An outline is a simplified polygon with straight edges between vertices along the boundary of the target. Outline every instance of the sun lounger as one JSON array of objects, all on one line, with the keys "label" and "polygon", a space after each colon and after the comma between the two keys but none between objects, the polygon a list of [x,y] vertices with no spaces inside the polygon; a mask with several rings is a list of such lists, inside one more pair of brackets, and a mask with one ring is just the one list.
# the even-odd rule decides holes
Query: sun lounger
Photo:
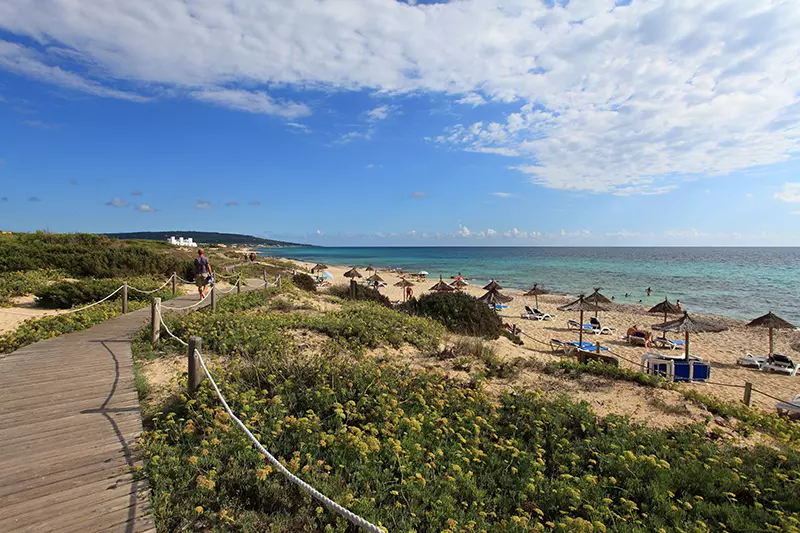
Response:
[{"label": "sun lounger", "polygon": [[568,320],[567,326],[569,330],[575,329],[579,329],[582,327],[586,330],[592,330],[592,325],[590,324],[585,324],[581,325],[579,321],[573,320]]},{"label": "sun lounger", "polygon": [[535,320],[548,320],[556,316],[546,313],[544,313],[537,309],[533,309],[526,305],[525,308],[526,312],[521,314],[520,317],[524,319]]},{"label": "sun lounger", "polygon": [[570,351],[576,349],[569,343],[556,339],[551,339],[550,342],[551,351],[556,352],[560,351],[566,354]]},{"label": "sun lounger", "polygon": [[612,334],[617,329],[605,326],[602,326],[597,318],[591,316],[590,321],[591,331],[596,334]]},{"label": "sun lounger", "polygon": [[[584,351],[597,352],[597,345],[593,343],[586,341],[582,343],[576,342],[572,342],[566,343],[580,350]],[[601,346],[600,349],[602,351],[608,351],[609,347],[605,346]]]},{"label": "sun lounger", "polygon": [[632,345],[639,345],[647,347],[649,343],[649,337],[647,333],[642,331],[638,331],[631,335],[625,336],[621,339]]},{"label": "sun lounger", "polygon": [[768,356],[756,356],[748,353],[737,360],[736,364],[742,366],[756,369],[767,372],[785,374],[791,376],[797,375],[800,364],[794,363],[792,359],[785,355],[781,354],[773,354],[771,358]]},{"label": "sun lounger", "polygon": [[793,398],[791,402],[780,402],[776,403],[776,409],[778,414],[782,416],[786,416],[792,420],[800,420],[800,393]]},{"label": "sun lounger", "polygon": [[685,346],[685,342],[682,340],[672,340],[665,337],[659,337],[652,340],[657,347],[674,349]]}]

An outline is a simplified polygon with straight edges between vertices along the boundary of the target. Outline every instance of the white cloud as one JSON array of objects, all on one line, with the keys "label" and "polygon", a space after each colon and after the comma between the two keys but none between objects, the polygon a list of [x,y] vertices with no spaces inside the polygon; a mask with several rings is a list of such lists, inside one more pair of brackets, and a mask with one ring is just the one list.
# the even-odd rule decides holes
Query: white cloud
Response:
[{"label": "white cloud", "polygon": [[310,115],[311,111],[305,104],[293,102],[285,102],[274,99],[264,92],[228,89],[206,89],[201,91],[194,91],[189,94],[192,98],[241,111],[271,115],[275,115],[287,118],[293,118]]},{"label": "white cloud", "polygon": [[792,210],[794,211],[789,212],[793,215],[800,215],[800,210]]},{"label": "white cloud", "polygon": [[486,230],[487,235],[490,237],[492,237],[496,235],[498,233],[493,229],[490,228]]},{"label": "white cloud", "polygon": [[197,202],[195,206],[196,209],[203,209],[201,210],[209,209],[213,208],[213,204],[211,202],[203,200],[197,200]]},{"label": "white cloud", "polygon": [[394,110],[393,106],[386,105],[382,105],[373,109],[368,112],[368,118],[370,122],[375,122],[383,120],[389,117],[390,113]]},{"label": "white cloud", "polygon": [[304,124],[295,122],[288,122],[285,124],[294,130],[298,132],[307,134],[312,133],[312,129]]},{"label": "white cloud", "polygon": [[141,212],[154,212],[157,210],[147,204],[140,204],[136,209]]},{"label": "white cloud", "polygon": [[783,189],[774,195],[775,198],[785,202],[796,203],[800,202],[800,182],[787,182],[783,184]]},{"label": "white cloud", "polygon": [[230,207],[232,207],[239,206],[239,202],[238,202],[234,200],[230,200],[225,203],[225,206]]},{"label": "white cloud", "polygon": [[747,198],[752,198],[753,196],[753,194],[751,193],[746,193],[745,196]]},{"label": "white cloud", "polygon": [[457,233],[458,236],[465,237],[469,237],[473,234],[472,233],[467,227],[463,225],[459,225],[459,229]]},{"label": "white cloud", "polygon": [[105,205],[119,208],[121,207],[125,207],[129,204],[122,199],[123,198],[115,197],[105,203]]},{"label": "white cloud", "polygon": [[370,140],[374,132],[373,128],[370,128],[363,132],[355,131],[348,132],[340,136],[333,144],[348,144],[354,141],[359,139]]},{"label": "white cloud", "polygon": [[0,68],[98,96],[134,100],[183,95],[239,110],[291,118],[311,112],[305,103],[279,101],[273,95],[287,87],[296,90],[376,91],[381,94],[436,92],[462,103],[499,102],[515,106],[516,112],[481,123],[455,124],[436,139],[439,143],[472,151],[523,158],[515,167],[527,173],[532,181],[550,188],[624,194],[663,193],[686,179],[705,174],[717,175],[785,160],[800,152],[800,70],[798,62],[800,11],[792,1],[708,0],[701,2],[635,1],[623,7],[611,0],[556,2],[553,8],[542,2],[479,0],[426,4],[365,0],[327,2],[163,0],[157,9],[143,9],[138,2],[115,0],[93,3],[90,10],[79,0],[5,0],[0,3],[0,29],[36,41],[37,48],[0,40]]},{"label": "white cloud", "polygon": [[476,107],[487,103],[485,99],[479,93],[472,92],[461,98],[455,102],[459,104],[470,105],[473,107]]},{"label": "white cloud", "polygon": [[515,197],[516,195],[512,193],[504,192],[493,192],[489,194],[491,195],[503,198],[508,198]]},{"label": "white cloud", "polygon": [[323,233],[320,229],[316,230],[315,234],[318,236],[322,236],[323,234]]},{"label": "white cloud", "polygon": [[409,194],[409,197],[415,199],[420,199],[428,197],[427,193],[425,193],[420,191],[416,191]]}]

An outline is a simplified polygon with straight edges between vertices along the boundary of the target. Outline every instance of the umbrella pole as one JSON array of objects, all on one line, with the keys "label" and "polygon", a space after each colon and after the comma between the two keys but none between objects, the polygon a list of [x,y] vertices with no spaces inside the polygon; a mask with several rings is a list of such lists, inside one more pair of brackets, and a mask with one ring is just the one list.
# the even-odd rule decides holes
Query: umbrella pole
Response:
[{"label": "umbrella pole", "polygon": [[535,295],[535,303],[537,310],[538,308],[538,295]]},{"label": "umbrella pole", "polygon": [[773,328],[769,328],[769,357],[772,358],[774,352],[773,343]]},{"label": "umbrella pole", "polygon": [[689,333],[687,330],[685,333],[685,360],[689,362]]},{"label": "umbrella pole", "polygon": [[583,326],[583,322],[584,312],[582,309],[580,312],[580,322],[579,327],[580,325],[579,332],[579,349],[582,349]]}]

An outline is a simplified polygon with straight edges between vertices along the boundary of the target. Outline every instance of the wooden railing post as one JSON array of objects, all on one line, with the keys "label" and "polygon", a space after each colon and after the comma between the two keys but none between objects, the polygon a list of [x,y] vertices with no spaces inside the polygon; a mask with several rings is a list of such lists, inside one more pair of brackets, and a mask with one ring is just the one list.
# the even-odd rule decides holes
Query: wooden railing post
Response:
[{"label": "wooden railing post", "polygon": [[280,274],[277,278],[277,286],[279,290],[281,287],[281,277]]},{"label": "wooden railing post", "polygon": [[125,314],[128,312],[128,286],[127,282],[123,282],[122,293],[122,313]]},{"label": "wooden railing post", "polygon": [[160,309],[161,299],[157,297],[153,297],[151,303],[151,325],[152,329],[151,334],[151,343],[154,347],[159,341],[160,337]]},{"label": "wooden railing post", "polygon": [[188,389],[189,393],[194,393],[198,388],[204,376],[204,372],[203,372],[196,354],[202,349],[202,339],[198,336],[193,336],[189,338],[188,345]]},{"label": "wooden railing post", "polygon": [[173,271],[172,280],[172,295],[174,296],[176,295],[177,277],[177,273]]},{"label": "wooden railing post", "polygon": [[745,387],[744,392],[743,403],[749,407],[751,404],[752,382],[745,382]]},{"label": "wooden railing post", "polygon": [[241,292],[241,278],[237,278],[236,285],[236,290],[237,294],[240,294]]},{"label": "wooden railing post", "polygon": [[213,285],[211,286],[210,301],[210,306],[212,313],[216,311],[216,303],[215,290],[215,286]]}]

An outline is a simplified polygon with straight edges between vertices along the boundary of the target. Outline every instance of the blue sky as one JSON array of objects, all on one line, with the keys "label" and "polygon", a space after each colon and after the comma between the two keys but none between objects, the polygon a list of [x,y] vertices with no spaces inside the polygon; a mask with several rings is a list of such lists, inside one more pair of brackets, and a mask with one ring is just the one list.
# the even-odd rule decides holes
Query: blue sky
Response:
[{"label": "blue sky", "polygon": [[0,229],[98,232],[183,229],[238,232],[327,245],[800,245],[800,62],[799,7],[790,2],[710,0],[699,6],[691,2],[589,1],[555,2],[466,0],[455,3],[342,0],[335,2],[147,2],[107,1],[87,12],[80,0],[8,0],[0,5]]}]

